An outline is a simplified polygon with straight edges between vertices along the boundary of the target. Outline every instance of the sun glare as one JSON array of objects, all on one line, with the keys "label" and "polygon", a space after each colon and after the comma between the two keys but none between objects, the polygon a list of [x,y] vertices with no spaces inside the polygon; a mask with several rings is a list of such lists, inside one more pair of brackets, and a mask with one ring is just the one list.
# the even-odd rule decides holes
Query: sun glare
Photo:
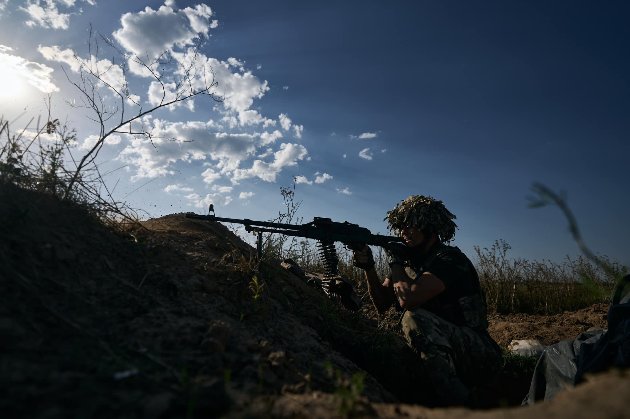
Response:
[{"label": "sun glare", "polygon": [[18,69],[5,63],[0,63],[0,99],[8,99],[17,98],[26,92],[26,83],[22,76],[19,73]]}]

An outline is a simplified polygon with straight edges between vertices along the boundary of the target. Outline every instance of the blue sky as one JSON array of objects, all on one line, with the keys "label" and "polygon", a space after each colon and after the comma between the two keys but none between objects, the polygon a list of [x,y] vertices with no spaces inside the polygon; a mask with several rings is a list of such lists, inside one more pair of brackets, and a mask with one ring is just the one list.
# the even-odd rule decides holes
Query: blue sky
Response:
[{"label": "blue sky", "polygon": [[[377,232],[385,232],[384,213],[409,194],[426,194],[442,200],[457,217],[455,244],[472,256],[474,244],[486,248],[499,238],[509,242],[514,257],[557,260],[579,253],[557,208],[529,209],[526,202],[533,182],[540,182],[565,193],[592,250],[629,265],[626,241],[630,234],[626,210],[630,204],[625,171],[630,150],[630,6],[627,2],[545,1],[419,1],[415,2],[335,1],[302,2],[290,1],[218,0],[213,2],[66,0],[30,1],[0,0],[0,113],[16,128],[45,111],[42,98],[52,92],[54,115],[76,127],[80,137],[74,154],[81,155],[98,129],[86,114],[65,104],[79,95],[66,80],[62,66],[73,81],[78,78],[76,57],[88,59],[87,38],[89,28],[114,40],[125,53],[148,57],[164,51],[178,63],[195,42],[202,42],[199,56],[214,70],[223,102],[195,99],[194,106],[163,110],[144,121],[159,140],[120,135],[111,138],[98,156],[103,171],[116,170],[106,177],[117,197],[153,216],[185,211],[203,212],[211,201],[221,216],[271,219],[281,208],[279,189],[297,179],[296,194],[304,221],[319,215],[362,224]],[[150,79],[129,65],[124,78],[144,108],[157,99],[150,89]],[[116,52],[103,47],[94,62],[109,65]],[[114,83],[123,79],[113,66],[108,73]],[[114,65],[126,63],[119,55]],[[102,94],[113,99],[105,87]]]}]

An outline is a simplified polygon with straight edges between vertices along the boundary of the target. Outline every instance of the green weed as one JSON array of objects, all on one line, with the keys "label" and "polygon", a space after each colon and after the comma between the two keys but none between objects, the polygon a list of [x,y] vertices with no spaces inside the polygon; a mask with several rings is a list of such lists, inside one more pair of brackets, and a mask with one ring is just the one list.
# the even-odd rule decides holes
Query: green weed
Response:
[{"label": "green weed", "polygon": [[329,378],[334,379],[335,387],[334,396],[337,403],[339,413],[342,417],[346,417],[355,410],[365,387],[365,373],[361,372],[354,373],[349,377],[336,368],[334,368],[330,362],[326,362],[324,366],[327,374]]}]

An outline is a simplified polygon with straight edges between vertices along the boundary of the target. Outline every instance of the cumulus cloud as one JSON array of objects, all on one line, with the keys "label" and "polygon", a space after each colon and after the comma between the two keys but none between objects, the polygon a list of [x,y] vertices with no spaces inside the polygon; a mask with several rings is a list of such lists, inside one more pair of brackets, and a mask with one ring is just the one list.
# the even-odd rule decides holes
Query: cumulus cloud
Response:
[{"label": "cumulus cloud", "polygon": [[0,72],[5,82],[10,83],[17,83],[21,80],[34,87],[44,93],[50,93],[59,91],[59,88],[53,83],[52,78],[53,69],[43,64],[28,60],[20,56],[13,54],[13,49],[7,46],[0,45]]},{"label": "cumulus cloud", "polygon": [[[88,150],[92,149],[100,138],[98,135],[90,135],[84,139],[79,148],[83,150]],[[116,145],[121,143],[122,139],[119,135],[111,135],[106,138],[104,143],[108,145]]]},{"label": "cumulus cloud", "polygon": [[[233,72],[229,62],[210,58],[191,49],[184,52],[172,52],[173,56],[181,66],[175,73],[181,77],[190,77],[191,86],[193,90],[202,90],[213,81],[217,83],[210,92],[221,98],[221,103],[226,111],[234,113],[240,125],[249,125],[262,123],[266,125],[273,124],[273,121],[264,118],[250,109],[255,99],[262,98],[269,89],[268,82],[260,80],[249,71],[239,72]],[[185,69],[193,69],[188,74]]]},{"label": "cumulus cloud", "polygon": [[261,133],[260,137],[261,139],[261,144],[264,146],[274,143],[277,140],[283,137],[282,133],[278,130],[274,130],[273,132],[269,133],[270,132],[265,132]]},{"label": "cumulus cloud", "polygon": [[292,130],[295,138],[300,139],[302,138],[302,134],[304,129],[303,125],[292,124],[294,123],[285,113],[281,113],[278,118],[279,123],[284,131],[288,131]]},{"label": "cumulus cloud", "polygon": [[[266,127],[275,124],[273,120],[263,117],[258,111],[250,109],[255,98],[261,98],[269,89],[267,81],[262,81],[245,69],[245,62],[233,56],[224,61],[209,57],[192,48],[198,40],[208,38],[209,30],[218,26],[216,20],[212,20],[213,12],[210,7],[204,4],[177,10],[171,1],[155,10],[148,6],[141,12],[124,14],[121,19],[121,28],[114,32],[113,36],[125,50],[133,54],[129,61],[129,71],[141,76],[149,77],[153,76],[149,70],[136,61],[140,60],[150,66],[154,59],[164,53],[173,58],[178,67],[173,74],[186,82],[178,86],[195,91],[202,91],[212,85],[211,93],[222,99],[221,103],[227,112],[232,114],[226,116],[226,121],[232,128],[239,124],[243,126],[262,124]],[[160,103],[165,92],[166,100],[187,95],[191,91],[175,90],[175,84],[166,85],[164,93],[161,85],[154,83],[150,88],[149,94],[150,102],[154,105]],[[303,128],[298,126],[295,130],[296,136],[300,137]],[[151,67],[156,72],[158,67]]]},{"label": "cumulus cloud", "polygon": [[185,196],[189,203],[195,207],[207,209],[211,203],[212,204],[218,206],[226,206],[232,202],[233,198],[230,196],[219,193],[215,193],[207,194],[203,197],[196,193],[192,193]]},{"label": "cumulus cloud", "polygon": [[[69,28],[70,15],[82,14],[82,9],[75,7],[76,0],[28,0],[25,6],[19,8],[29,16],[25,23],[30,27],[39,27],[65,30]],[[7,1],[0,2],[0,12],[6,7]],[[95,0],[83,0],[83,2],[92,5],[96,5]]]},{"label": "cumulus cloud", "polygon": [[377,137],[377,133],[371,132],[363,132],[365,133],[361,133],[358,137],[360,139],[373,139]]},{"label": "cumulus cloud", "polygon": [[221,174],[214,171],[214,170],[210,168],[202,172],[202,178],[204,182],[208,184],[212,184],[216,181],[222,178]]},{"label": "cumulus cloud", "polygon": [[177,162],[203,161],[209,158],[217,162],[215,166],[224,174],[238,167],[241,161],[246,159],[253,155],[256,149],[257,136],[253,134],[238,133],[234,134],[215,132],[213,122],[192,121],[184,122],[170,122],[149,118],[145,118],[145,125],[151,134],[151,138],[140,137],[134,138],[128,146],[119,154],[119,159],[134,166],[136,170],[134,178],[148,178],[174,174],[173,167]]},{"label": "cumulus cloud", "polygon": [[[216,132],[212,121],[167,122],[159,119],[145,118],[144,124],[151,134],[151,138],[135,137],[119,154],[118,159],[130,165],[135,172],[132,180],[170,175],[175,173],[177,164],[204,161],[209,167],[200,175],[207,185],[213,185],[222,178],[237,183],[241,180],[256,177],[269,182],[275,182],[277,176],[284,168],[296,165],[298,161],[305,159],[308,154],[307,148],[299,144],[283,143],[272,153],[265,152],[266,157],[255,158],[250,168],[242,168],[241,164],[254,157],[261,142],[260,134]],[[267,157],[272,157],[272,161],[262,161]]]},{"label": "cumulus cloud", "polygon": [[293,125],[294,134],[297,139],[301,139],[302,137],[303,129],[304,129],[303,125]]},{"label": "cumulus cloud", "polygon": [[175,47],[182,48],[193,45],[201,37],[207,37],[210,29],[218,25],[211,19],[213,12],[209,6],[203,4],[176,10],[173,2],[168,2],[157,10],[147,6],[144,10],[136,13],[124,13],[120,19],[121,27],[112,34],[124,49],[142,59],[152,61],[166,51],[172,51]]},{"label": "cumulus cloud", "polygon": [[366,160],[372,160],[373,158],[373,156],[370,151],[370,148],[363,148],[359,153],[359,157]]},{"label": "cumulus cloud", "polygon": [[187,194],[191,194],[193,191],[193,189],[189,187],[183,186],[180,184],[170,184],[170,185],[165,186],[164,191],[168,193]]},{"label": "cumulus cloud", "polygon": [[243,200],[248,199],[254,196],[256,194],[253,192],[240,192],[239,197],[239,199]]},{"label": "cumulus cloud", "polygon": [[303,184],[312,185],[313,183],[313,181],[311,181],[306,177],[302,175],[297,175],[299,176],[295,176],[294,179],[296,184]]},{"label": "cumulus cloud", "polygon": [[108,59],[99,59],[93,55],[86,59],[78,57],[72,49],[62,49],[57,46],[39,46],[38,50],[43,57],[50,61],[56,61],[67,65],[75,74],[83,70],[87,71],[98,76],[102,85],[116,92],[124,92],[127,86],[127,82],[122,68]]},{"label": "cumulus cloud", "polygon": [[224,186],[217,185],[213,185],[211,189],[214,192],[221,194],[228,194],[232,192],[233,188],[232,186],[228,186],[222,185]]},{"label": "cumulus cloud", "polygon": [[343,188],[338,188],[336,189],[338,193],[346,195],[352,195],[352,193],[349,188],[350,187],[345,187]]},{"label": "cumulus cloud", "polygon": [[267,182],[275,182],[278,174],[286,167],[291,166],[295,166],[299,160],[303,160],[308,154],[307,150],[303,145],[288,143],[284,143],[280,145],[280,149],[274,153],[274,159],[270,164],[261,160],[255,160],[251,168],[247,169],[238,169],[234,171],[233,181],[237,182],[244,179],[257,177]]},{"label": "cumulus cloud", "polygon": [[278,118],[280,123],[281,127],[286,131],[290,130],[292,124],[292,120],[285,114],[281,113]]},{"label": "cumulus cloud", "polygon": [[334,179],[333,178],[333,176],[332,176],[327,173],[318,173],[314,174],[316,175],[314,182],[317,184],[321,184],[326,182],[326,181]]},{"label": "cumulus cloud", "polygon": [[62,50],[57,46],[43,46],[39,45],[38,48],[38,52],[46,59],[50,61],[54,61],[62,63],[68,65],[73,72],[77,72],[80,70],[82,62],[75,54],[73,50],[67,49]]}]

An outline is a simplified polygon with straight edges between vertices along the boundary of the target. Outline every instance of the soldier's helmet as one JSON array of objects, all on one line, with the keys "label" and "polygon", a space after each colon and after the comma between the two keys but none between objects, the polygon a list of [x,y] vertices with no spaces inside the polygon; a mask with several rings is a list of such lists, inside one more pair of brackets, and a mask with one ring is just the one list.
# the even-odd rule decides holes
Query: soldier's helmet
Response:
[{"label": "soldier's helmet", "polygon": [[390,230],[398,235],[405,227],[415,227],[426,233],[436,233],[442,242],[449,242],[453,239],[457,226],[453,220],[457,217],[444,206],[442,201],[433,198],[429,196],[417,195],[412,195],[397,204],[395,208],[387,212],[387,214],[384,220],[388,222]]}]

